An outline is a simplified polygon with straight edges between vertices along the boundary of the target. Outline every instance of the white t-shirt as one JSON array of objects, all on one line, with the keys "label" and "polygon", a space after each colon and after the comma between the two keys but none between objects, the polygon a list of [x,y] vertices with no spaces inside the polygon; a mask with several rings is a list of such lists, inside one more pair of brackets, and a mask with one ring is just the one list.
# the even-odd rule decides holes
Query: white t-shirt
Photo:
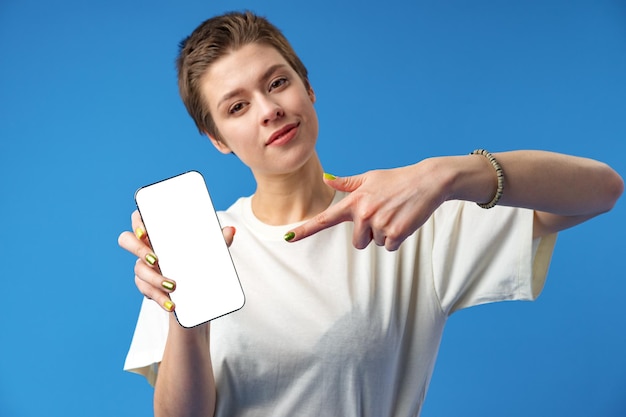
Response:
[{"label": "white t-shirt", "polygon": [[[418,417],[431,376],[446,319],[454,311],[474,305],[505,300],[531,300],[536,298],[543,287],[556,236],[532,241],[532,210],[501,207],[485,210],[472,203],[457,201],[446,202],[396,251],[390,252],[372,243],[363,251],[352,247],[353,223],[346,222],[295,243],[284,242],[283,235],[296,225],[272,226],[261,223],[252,213],[250,198],[242,198],[219,216],[222,226],[233,225],[238,230],[230,250],[246,296],[246,304],[241,310],[213,321],[211,325],[211,352],[218,393],[217,416],[377,416]],[[145,375],[152,384],[156,377],[157,363],[161,360],[168,330],[168,315],[152,301],[144,300],[124,369]],[[338,192],[333,203],[346,195]]]}]

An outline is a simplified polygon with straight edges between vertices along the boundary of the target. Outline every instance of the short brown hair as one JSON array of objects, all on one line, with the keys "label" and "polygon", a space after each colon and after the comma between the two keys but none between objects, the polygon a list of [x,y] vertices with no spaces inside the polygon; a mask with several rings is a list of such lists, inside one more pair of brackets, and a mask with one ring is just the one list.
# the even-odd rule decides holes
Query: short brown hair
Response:
[{"label": "short brown hair", "polygon": [[306,88],[310,89],[307,70],[281,31],[267,20],[248,11],[243,12],[231,12],[208,19],[198,26],[194,31],[179,44],[179,52],[176,62],[178,74],[179,93],[185,105],[201,134],[208,134],[215,137],[220,138],[219,133],[209,110],[208,105],[200,92],[200,81],[211,65],[224,55],[251,43],[261,43],[275,48],[302,79]]}]

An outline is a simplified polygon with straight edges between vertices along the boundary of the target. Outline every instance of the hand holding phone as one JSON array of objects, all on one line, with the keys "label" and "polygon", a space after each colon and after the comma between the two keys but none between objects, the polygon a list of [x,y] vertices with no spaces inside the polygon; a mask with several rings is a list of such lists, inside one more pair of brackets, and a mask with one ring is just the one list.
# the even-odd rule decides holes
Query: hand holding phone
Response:
[{"label": "hand holding phone", "polygon": [[220,224],[204,180],[198,171],[190,171],[141,188],[135,193],[135,200],[153,249],[159,260],[159,266],[163,275],[176,281],[176,290],[169,295],[176,306],[175,314],[179,323],[184,327],[193,327],[237,310],[243,306],[245,299],[231,256],[223,236]]}]

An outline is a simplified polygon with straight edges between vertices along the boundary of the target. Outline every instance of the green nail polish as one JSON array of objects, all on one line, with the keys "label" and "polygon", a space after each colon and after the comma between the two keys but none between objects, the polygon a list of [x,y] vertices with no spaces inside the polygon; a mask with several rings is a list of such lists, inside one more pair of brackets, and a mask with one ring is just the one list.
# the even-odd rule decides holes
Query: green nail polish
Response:
[{"label": "green nail polish", "polygon": [[151,265],[153,265],[156,263],[157,259],[156,255],[152,254],[153,253],[149,253],[145,256],[145,260]]},{"label": "green nail polish", "polygon": [[335,180],[337,177],[335,175],[328,173],[324,173],[323,175],[325,179],[330,180]]},{"label": "green nail polish", "polygon": [[144,229],[140,227],[137,227],[135,230],[135,234],[138,239],[141,240],[142,240],[146,233]]},{"label": "green nail polish", "polygon": [[284,239],[287,241],[290,241],[294,239],[295,237],[295,233],[293,232],[289,232],[284,235]]},{"label": "green nail polish", "polygon": [[174,283],[170,281],[164,280],[161,284],[164,289],[171,291],[174,289]]}]

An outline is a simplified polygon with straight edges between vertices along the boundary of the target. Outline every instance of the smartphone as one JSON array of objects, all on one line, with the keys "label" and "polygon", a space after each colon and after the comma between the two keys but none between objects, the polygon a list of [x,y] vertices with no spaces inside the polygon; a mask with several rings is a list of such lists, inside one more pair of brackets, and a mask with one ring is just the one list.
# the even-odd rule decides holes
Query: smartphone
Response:
[{"label": "smartphone", "polygon": [[244,293],[228,248],[223,237],[222,230],[203,176],[198,171],[190,171],[140,188],[135,192],[135,201],[142,219],[154,252],[157,256],[162,275],[175,281],[176,289],[169,295],[176,306],[174,312],[179,323],[184,327],[190,328],[243,308],[245,301]]}]

